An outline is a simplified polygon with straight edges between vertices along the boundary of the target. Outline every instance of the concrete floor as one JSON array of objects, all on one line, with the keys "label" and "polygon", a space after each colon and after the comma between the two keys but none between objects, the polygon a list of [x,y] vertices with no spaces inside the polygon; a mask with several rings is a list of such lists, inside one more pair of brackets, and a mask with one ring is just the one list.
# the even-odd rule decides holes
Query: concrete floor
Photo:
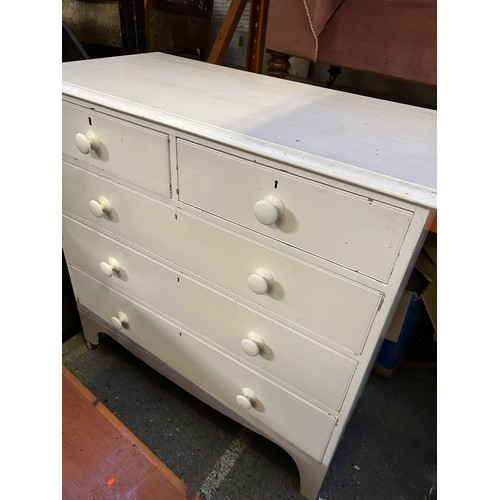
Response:
[{"label": "concrete floor", "polygon": [[[82,334],[78,333],[62,344],[62,363],[96,396],[193,491],[208,500],[300,499],[298,473],[291,457],[277,446],[264,438],[249,431],[199,401],[154,371],[104,334],[99,347],[93,350],[87,348]],[[349,500],[425,500],[437,497],[436,408],[436,372],[423,369],[399,368],[390,379],[372,374],[339,446],[319,494],[320,499]]]}]

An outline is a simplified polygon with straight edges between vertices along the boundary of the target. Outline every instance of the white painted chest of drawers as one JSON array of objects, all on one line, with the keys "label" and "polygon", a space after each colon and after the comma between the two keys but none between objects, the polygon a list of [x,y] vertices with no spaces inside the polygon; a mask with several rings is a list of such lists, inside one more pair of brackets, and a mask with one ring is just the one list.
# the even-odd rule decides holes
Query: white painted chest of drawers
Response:
[{"label": "white painted chest of drawers", "polygon": [[136,55],[63,64],[63,243],[87,341],[97,345],[100,332],[108,334],[178,384],[227,415],[279,444],[291,454],[300,470],[302,495],[311,499],[317,495],[331,459],[368,376],[381,341],[436,210],[436,112],[323,89],[160,54]]}]

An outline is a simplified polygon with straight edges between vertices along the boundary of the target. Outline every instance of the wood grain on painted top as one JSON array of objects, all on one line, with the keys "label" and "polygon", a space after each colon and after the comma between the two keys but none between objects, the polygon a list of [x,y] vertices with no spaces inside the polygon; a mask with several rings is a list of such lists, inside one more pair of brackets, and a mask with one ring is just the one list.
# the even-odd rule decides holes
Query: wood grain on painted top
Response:
[{"label": "wood grain on painted top", "polygon": [[437,191],[436,172],[436,111],[347,93],[266,76],[159,53],[133,55],[63,63],[63,89],[64,94],[240,148],[250,152],[334,178],[351,182],[435,208]]}]

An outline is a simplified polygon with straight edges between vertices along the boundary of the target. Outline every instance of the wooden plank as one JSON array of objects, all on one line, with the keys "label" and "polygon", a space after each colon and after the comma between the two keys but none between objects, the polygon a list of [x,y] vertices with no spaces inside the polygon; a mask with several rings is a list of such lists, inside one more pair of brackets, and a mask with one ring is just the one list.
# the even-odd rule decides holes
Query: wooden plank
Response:
[{"label": "wooden plank", "polygon": [[87,498],[158,498],[199,500],[197,496],[162,462],[115,416],[63,366],[62,379],[62,470],[63,474],[62,489],[62,499]]},{"label": "wooden plank", "polygon": [[220,29],[208,58],[207,62],[214,64],[222,64],[228,47],[235,32],[237,25],[246,6],[248,0],[232,0]]},{"label": "wooden plank", "polygon": [[251,11],[249,31],[248,49],[247,54],[247,70],[256,73],[262,73],[262,66],[265,49],[265,37],[267,22],[269,4],[269,0],[251,0]]}]

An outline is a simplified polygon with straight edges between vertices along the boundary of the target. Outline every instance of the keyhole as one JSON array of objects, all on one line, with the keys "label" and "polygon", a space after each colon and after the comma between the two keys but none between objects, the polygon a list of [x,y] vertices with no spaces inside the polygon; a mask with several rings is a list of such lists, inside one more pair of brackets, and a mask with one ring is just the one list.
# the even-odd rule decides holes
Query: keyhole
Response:
[{"label": "keyhole", "polygon": [[88,117],[88,121],[90,126],[92,126],[92,122],[91,117]]},{"label": "keyhole", "polygon": [[274,188],[277,189],[278,185],[278,180],[275,180],[274,184]]}]

